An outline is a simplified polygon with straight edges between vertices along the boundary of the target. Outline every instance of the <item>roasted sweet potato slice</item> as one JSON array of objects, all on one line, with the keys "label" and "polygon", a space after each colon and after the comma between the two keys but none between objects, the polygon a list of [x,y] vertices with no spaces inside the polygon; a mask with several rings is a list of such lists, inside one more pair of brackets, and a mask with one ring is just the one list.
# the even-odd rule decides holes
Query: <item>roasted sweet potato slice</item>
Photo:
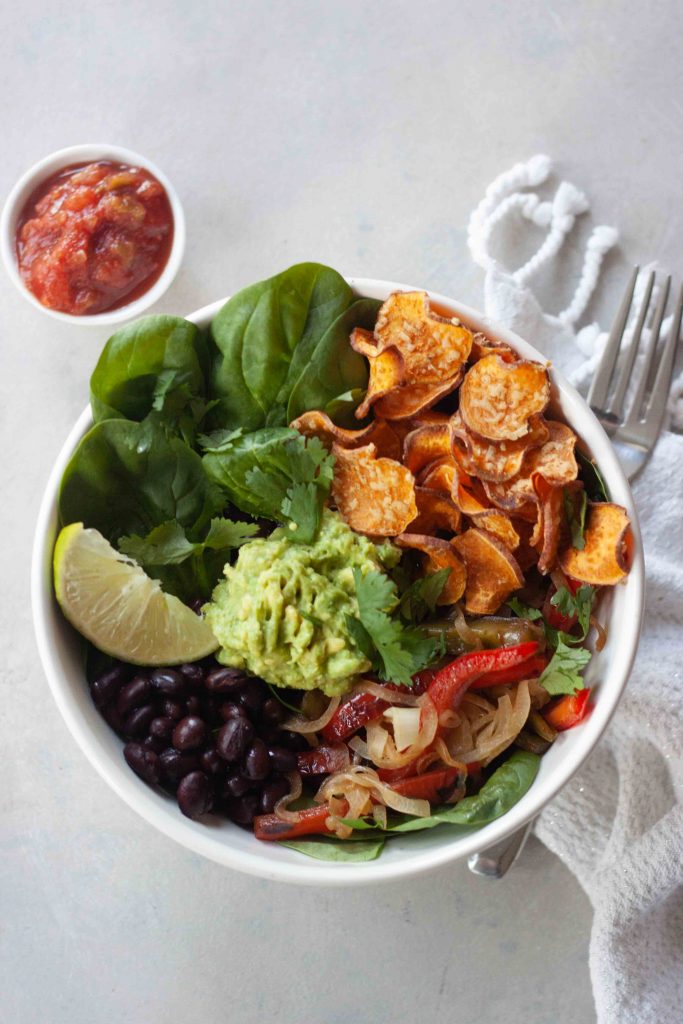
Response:
[{"label": "roasted sweet potato slice", "polygon": [[549,402],[550,390],[547,369],[539,363],[521,360],[514,363],[506,363],[499,355],[487,355],[472,366],[465,376],[460,393],[460,411],[464,424],[468,429],[484,438],[496,441],[515,440],[524,436],[530,431],[529,421],[532,416],[543,412]]},{"label": "roasted sweet potato slice", "polygon": [[384,420],[375,419],[367,426],[358,430],[351,430],[339,427],[323,412],[313,410],[303,414],[291,423],[291,427],[307,437],[317,437],[329,450],[334,443],[346,448],[355,448],[374,443],[379,456],[401,460],[402,446],[401,439],[393,428]]},{"label": "roasted sweet potato slice", "polygon": [[402,462],[416,476],[424,466],[441,458],[449,457],[451,452],[450,431],[448,424],[433,424],[419,427],[408,434],[404,441]]},{"label": "roasted sweet potato slice", "polygon": [[472,343],[472,333],[454,318],[449,319],[431,312],[427,292],[418,291],[414,292],[398,292],[391,295],[380,309],[374,331],[378,351],[382,352],[392,347],[401,353],[404,364],[404,383],[433,385],[456,377],[469,356]]},{"label": "roasted sweet potato slice", "polygon": [[535,447],[525,456],[521,472],[529,477],[539,472],[550,484],[561,486],[575,480],[578,474],[578,468],[574,453],[577,437],[568,425],[555,421],[546,421],[548,437],[539,447]]},{"label": "roasted sweet potato slice", "polygon": [[415,495],[415,481],[410,471],[392,459],[379,458],[374,444],[349,450],[333,443],[332,452],[335,458],[332,497],[341,516],[351,527],[359,532],[375,536],[394,536],[403,532],[417,514]]},{"label": "roasted sweet potato slice", "polygon": [[[418,415],[423,416],[424,412],[458,387],[463,376],[460,371],[456,376],[436,384],[419,384],[403,386],[389,391],[377,400],[375,410],[377,415],[391,421],[410,419]],[[395,350],[387,349],[387,353]]]},{"label": "roasted sweet potato slice", "polygon": [[425,574],[432,574],[444,568],[450,568],[451,572],[437,602],[440,605],[453,604],[459,600],[464,592],[466,583],[466,573],[464,564],[450,542],[436,537],[411,533],[406,533],[396,538],[396,543],[402,548],[415,550],[420,552],[426,557]]},{"label": "roasted sweet potato slice", "polygon": [[632,537],[629,518],[624,508],[612,503],[588,503],[583,551],[569,546],[559,554],[559,563],[565,574],[576,580],[595,586],[611,586],[621,581],[627,574]]},{"label": "roasted sweet potato slice", "polygon": [[547,481],[540,473],[534,473],[532,479],[533,485],[539,500],[537,525],[530,541],[539,550],[539,557],[537,565],[538,571],[543,574],[549,573],[555,567],[563,519],[564,502],[563,488],[555,486]]},{"label": "roasted sweet potato slice", "polygon": [[516,560],[504,545],[493,535],[477,528],[471,528],[453,539],[452,544],[465,563],[467,574],[467,582],[465,592],[465,608],[473,614],[493,614],[513,591],[523,586],[524,578]]},{"label": "roasted sweet potato slice", "polygon": [[471,514],[470,518],[474,526],[492,534],[500,540],[510,551],[514,551],[520,544],[520,536],[507,513],[500,510],[491,509]]},{"label": "roasted sweet potato slice", "polygon": [[460,413],[456,411],[451,420],[452,444],[463,452],[469,472],[484,480],[499,483],[509,480],[520,472],[525,457],[532,449],[536,449],[549,439],[551,435],[541,415],[530,416],[528,431],[522,438],[497,442],[485,439],[473,433],[466,428]]},{"label": "roasted sweet potato slice", "polygon": [[455,462],[449,455],[436,460],[423,467],[418,477],[419,486],[450,496],[457,485],[457,468]]},{"label": "roasted sweet potato slice", "polygon": [[487,337],[483,332],[475,332],[473,336],[473,342],[469,360],[473,363],[483,358],[488,355],[498,355],[507,362],[515,362],[518,358],[517,353],[506,343]]},{"label": "roasted sweet potato slice", "polygon": [[451,499],[446,494],[433,490],[421,487],[416,487],[415,491],[418,515],[409,525],[407,529],[410,533],[429,535],[433,535],[438,531],[457,533],[461,525],[461,514]]},{"label": "roasted sweet potato slice", "polygon": [[[368,357],[369,363],[369,377],[368,386],[364,400],[355,411],[354,415],[359,419],[366,418],[371,408],[385,396],[399,389],[403,371],[403,362],[399,352],[395,349],[387,349],[386,351]],[[354,347],[354,337],[359,333],[360,329],[356,329],[351,336],[351,343]]]}]

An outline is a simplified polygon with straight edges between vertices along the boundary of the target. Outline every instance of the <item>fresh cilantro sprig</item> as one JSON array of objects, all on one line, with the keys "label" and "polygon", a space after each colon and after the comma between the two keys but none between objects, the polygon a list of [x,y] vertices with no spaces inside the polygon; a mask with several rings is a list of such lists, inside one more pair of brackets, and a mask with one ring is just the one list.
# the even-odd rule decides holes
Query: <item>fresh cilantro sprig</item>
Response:
[{"label": "fresh cilantro sprig", "polygon": [[574,495],[565,489],[563,493],[564,499],[564,505],[566,518],[570,529],[573,549],[583,550],[585,546],[585,525],[587,505],[587,496],[585,490],[581,490],[578,498],[578,502],[575,503]]},{"label": "fresh cilantro sprig", "polygon": [[391,614],[396,611],[399,600],[394,582],[381,572],[371,571],[364,575],[357,569],[353,572],[359,611],[358,617],[347,615],[347,628],[358,649],[366,656],[381,679],[405,686],[410,686],[414,675],[443,653],[443,639],[427,638],[418,627],[404,625],[398,616]]},{"label": "fresh cilantro sprig", "polygon": [[447,582],[452,570],[447,567],[419,578],[405,588],[400,596],[399,607],[399,613],[404,620],[414,623],[422,622],[427,616],[435,613],[438,600]]},{"label": "fresh cilantro sprig", "polygon": [[559,588],[551,599],[551,604],[563,615],[568,618],[576,617],[582,634],[575,635],[556,629],[545,622],[540,611],[523,603],[517,598],[510,599],[508,604],[516,615],[533,621],[542,620],[548,644],[555,652],[539,679],[540,684],[552,695],[571,694],[585,685],[581,674],[591,659],[591,652],[582,646],[590,626],[590,618],[596,594],[595,588],[583,585],[575,595],[566,587]]}]

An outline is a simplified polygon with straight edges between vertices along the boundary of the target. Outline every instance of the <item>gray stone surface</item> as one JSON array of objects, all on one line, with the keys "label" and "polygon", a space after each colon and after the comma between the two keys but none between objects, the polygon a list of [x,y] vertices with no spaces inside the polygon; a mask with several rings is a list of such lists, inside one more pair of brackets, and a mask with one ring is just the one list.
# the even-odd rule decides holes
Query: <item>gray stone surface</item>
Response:
[{"label": "gray stone surface", "polygon": [[[103,140],[130,146],[157,161],[174,181],[185,205],[188,227],[187,260],[159,310],[185,313],[300,259],[322,259],[348,273],[420,283],[478,305],[482,278],[465,251],[466,218],[493,175],[541,150],[556,158],[559,172],[589,192],[595,220],[620,226],[623,250],[610,258],[603,297],[589,312],[609,317],[627,264],[656,258],[675,271],[681,230],[681,6],[665,0],[653,8],[633,2],[515,3],[204,2],[28,3],[0,6],[0,196],[33,161],[66,144]],[[318,892],[276,886],[221,869],[176,847],[141,821],[104,786],[69,737],[48,692],[34,647],[28,601],[28,568],[33,525],[49,467],[87,396],[87,379],[107,331],[58,325],[24,302],[3,274],[0,278],[1,339],[0,414],[4,486],[0,522],[3,549],[0,890],[2,1019],[10,1024],[110,1024],[298,1022],[483,1022],[585,1024],[594,1020],[587,964],[590,907],[569,872],[534,840],[516,869],[500,885],[476,879],[462,865],[376,890]],[[588,222],[567,251],[566,272],[579,266]],[[561,307],[573,284],[555,279],[541,286]]]}]

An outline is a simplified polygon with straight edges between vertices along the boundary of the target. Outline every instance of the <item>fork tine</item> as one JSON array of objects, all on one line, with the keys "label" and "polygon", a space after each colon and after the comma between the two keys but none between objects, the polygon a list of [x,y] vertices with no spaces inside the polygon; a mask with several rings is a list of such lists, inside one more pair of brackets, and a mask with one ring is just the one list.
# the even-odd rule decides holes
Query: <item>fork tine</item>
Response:
[{"label": "fork tine", "polygon": [[625,396],[638,348],[641,340],[642,332],[651,298],[655,277],[654,272],[650,272],[645,289],[635,328],[619,374],[615,393],[608,409],[608,413],[618,419],[622,419],[623,405]]},{"label": "fork tine", "polygon": [[678,293],[677,301],[670,331],[661,356],[651,396],[645,416],[648,438],[652,445],[660,432],[667,405],[676,351],[680,335],[681,323],[683,316],[683,284]]},{"label": "fork tine", "polygon": [[593,380],[588,396],[588,402],[592,409],[605,410],[609,388],[621,341],[628,316],[639,271],[639,267],[635,266],[616,318],[613,324],[596,374]]},{"label": "fork tine", "polygon": [[657,306],[651,327],[649,338],[638,385],[627,422],[631,426],[640,421],[643,403],[651,373],[653,359],[657,346],[671,285],[671,278],[669,274],[666,279],[660,293]]}]

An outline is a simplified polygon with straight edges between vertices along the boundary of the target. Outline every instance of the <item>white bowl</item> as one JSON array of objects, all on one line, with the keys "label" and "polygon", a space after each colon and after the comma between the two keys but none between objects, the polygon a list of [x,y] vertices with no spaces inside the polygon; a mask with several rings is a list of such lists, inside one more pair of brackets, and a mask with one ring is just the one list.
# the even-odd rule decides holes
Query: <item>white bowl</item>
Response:
[{"label": "white bowl", "polygon": [[[38,648],[53,695],[72,734],[91,763],[115,791],[148,822],[180,844],[223,865],[271,879],[313,885],[361,885],[411,876],[478,852],[508,836],[539,813],[584,762],[608,724],[626,684],[638,645],[643,603],[644,569],[639,527],[631,492],[608,438],[580,395],[557,371],[551,370],[554,406],[573,427],[599,465],[613,500],[629,510],[635,540],[632,569],[625,583],[616,587],[601,605],[609,629],[606,647],[594,656],[586,672],[587,685],[597,685],[594,711],[583,724],[562,734],[543,757],[538,775],[528,793],[505,815],[485,827],[454,838],[445,827],[390,839],[377,861],[347,864],[316,861],[274,843],[259,842],[250,834],[225,821],[213,819],[209,825],[189,820],[180,813],[173,799],[151,789],[130,770],[122,757],[122,743],[96,711],[85,682],[81,641],[63,619],[52,593],[52,554],[57,528],[57,498],[61,475],[80,438],[92,424],[90,409],[84,410],[67,439],[48,481],[37,522],[32,565],[32,606]],[[431,300],[463,319],[472,329],[484,331],[512,345],[521,355],[534,359],[544,359],[530,344],[472,309],[434,293]],[[371,279],[348,278],[357,294],[380,299],[409,286]],[[205,327],[223,304],[222,300],[200,310],[188,318]]]},{"label": "white bowl", "polygon": [[[46,157],[31,167],[18,181],[7,198],[0,219],[0,252],[6,269],[12,281],[25,298],[44,313],[56,319],[81,325],[109,325],[137,317],[160,298],[168,288],[175,277],[184,255],[186,233],[184,213],[176,191],[167,177],[154,163],[127,148],[105,144],[85,144],[64,148]],[[24,284],[18,269],[15,244],[17,223],[26,202],[37,187],[49,177],[67,166],[83,164],[99,160],[109,160],[142,168],[150,172],[163,186],[167,194],[173,215],[174,231],[172,246],[164,269],[152,286],[143,294],[126,305],[96,314],[79,316],[58,311],[45,307]]]}]

